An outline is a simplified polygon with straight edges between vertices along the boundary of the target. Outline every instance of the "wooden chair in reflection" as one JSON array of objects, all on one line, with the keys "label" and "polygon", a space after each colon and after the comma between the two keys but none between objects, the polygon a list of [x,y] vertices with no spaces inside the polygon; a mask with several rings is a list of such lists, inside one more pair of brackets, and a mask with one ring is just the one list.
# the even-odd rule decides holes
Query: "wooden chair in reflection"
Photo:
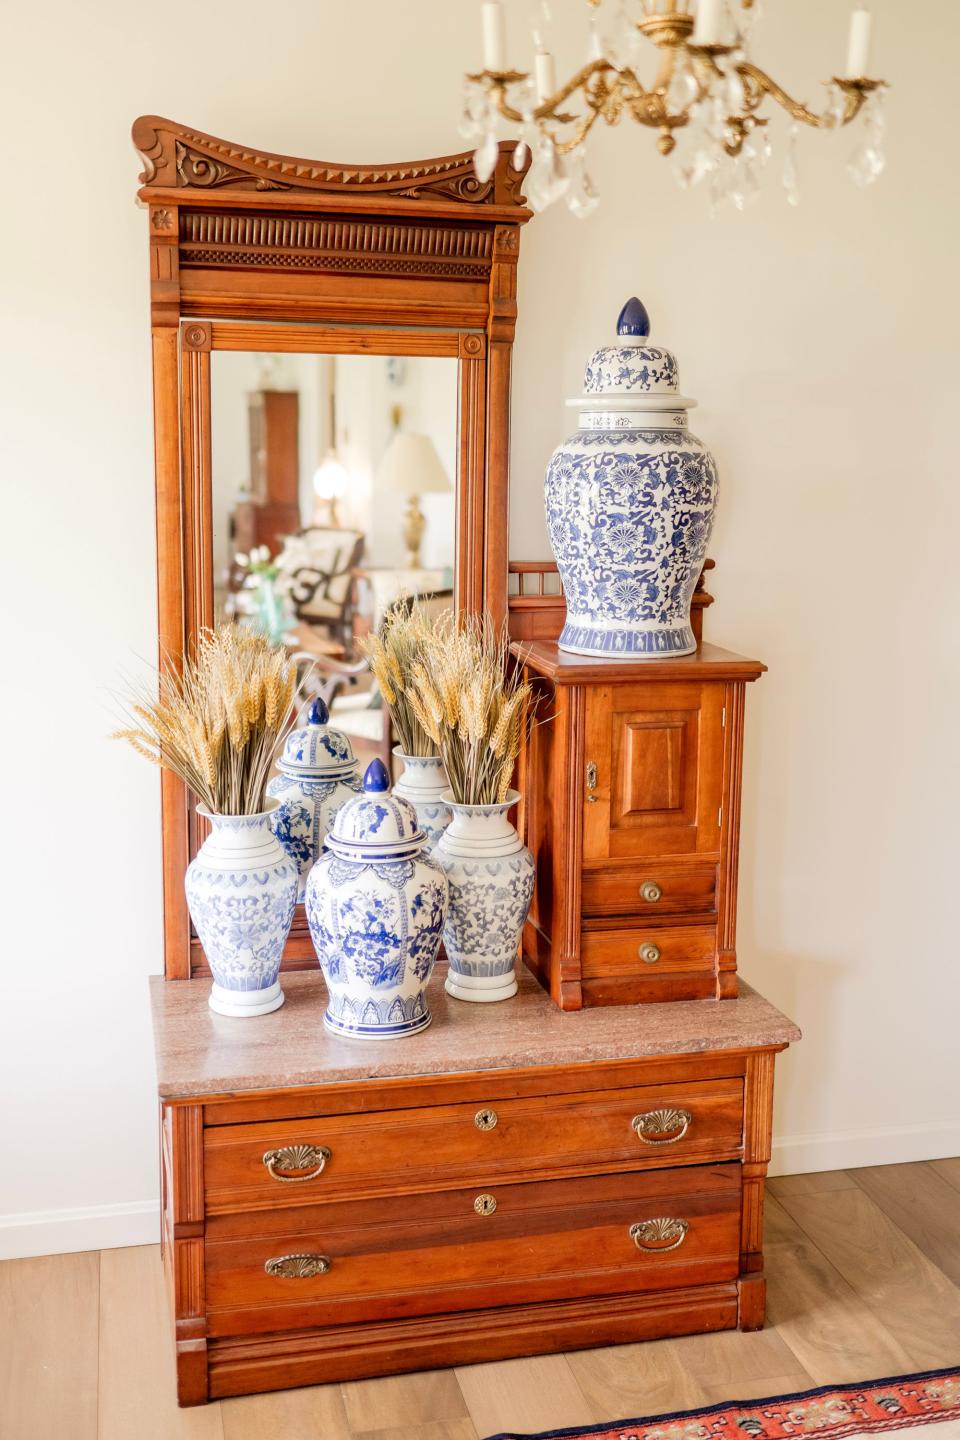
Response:
[{"label": "wooden chair in reflection", "polygon": [[[330,723],[349,736],[362,767],[375,757],[380,758],[392,775],[394,738],[389,709],[384,703],[366,660],[348,661],[298,650],[293,656],[307,678],[305,688],[308,699],[318,695],[324,700],[330,713]],[[389,610],[409,610],[417,602],[431,619],[453,608],[454,597],[452,588],[414,596],[402,596],[393,603]]]},{"label": "wooden chair in reflection", "polygon": [[281,575],[286,581],[297,618],[302,623],[327,636],[339,646],[342,654],[349,653],[352,646],[354,623],[354,573],[363,555],[365,540],[364,532],[344,527],[308,526],[287,539],[277,559]]}]

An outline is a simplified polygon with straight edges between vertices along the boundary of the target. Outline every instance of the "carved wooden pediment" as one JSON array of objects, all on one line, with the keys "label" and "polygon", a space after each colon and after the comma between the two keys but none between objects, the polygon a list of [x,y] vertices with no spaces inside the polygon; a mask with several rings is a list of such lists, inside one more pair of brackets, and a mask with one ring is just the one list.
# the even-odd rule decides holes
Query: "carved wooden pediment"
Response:
[{"label": "carved wooden pediment", "polygon": [[489,180],[481,183],[474,173],[472,151],[423,161],[385,165],[348,165],[283,156],[228,142],[157,116],[143,116],[135,121],[131,135],[145,165],[140,179],[145,191],[166,190],[312,193],[346,200],[393,197],[407,201],[432,200],[473,207],[523,207],[521,190],[524,168],[518,171],[512,164],[513,142],[503,142],[495,172]]}]

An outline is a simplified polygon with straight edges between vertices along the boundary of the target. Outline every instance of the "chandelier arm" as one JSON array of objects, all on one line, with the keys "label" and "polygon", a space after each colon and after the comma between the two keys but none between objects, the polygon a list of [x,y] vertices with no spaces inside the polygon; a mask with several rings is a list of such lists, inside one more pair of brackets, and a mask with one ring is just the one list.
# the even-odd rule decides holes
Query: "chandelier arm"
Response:
[{"label": "chandelier arm", "polygon": [[[765,72],[748,60],[737,65],[737,71],[746,83],[748,111],[753,112],[760,103],[764,94],[770,95],[796,121],[817,128],[830,128],[835,122],[828,112],[818,114],[794,99]],[[833,83],[839,86],[844,96],[845,107],[840,123],[845,125],[854,119],[859,112],[867,96],[875,86],[873,82],[838,78]]]}]

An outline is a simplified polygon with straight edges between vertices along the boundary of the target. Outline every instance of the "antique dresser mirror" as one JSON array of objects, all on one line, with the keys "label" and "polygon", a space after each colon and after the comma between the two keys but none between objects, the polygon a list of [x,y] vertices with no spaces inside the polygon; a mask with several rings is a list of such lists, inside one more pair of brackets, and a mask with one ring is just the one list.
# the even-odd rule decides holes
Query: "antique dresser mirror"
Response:
[{"label": "antique dresser mirror", "polygon": [[[284,640],[305,667],[314,659],[328,691],[355,699],[342,723],[361,754],[383,747],[383,717],[360,679],[356,642],[401,595],[417,595],[431,608],[450,606],[504,616],[507,602],[507,494],[509,394],[520,226],[528,219],[511,145],[504,145],[492,178],[478,182],[468,153],[401,165],[347,166],[282,157],[228,143],[157,117],[142,117],[132,131],[144,164],[139,195],[149,210],[161,651],[175,665],[198,631],[222,614],[246,615]],[[163,772],[165,967],[167,978],[187,978],[207,970],[186,909],[182,876],[203,836],[181,782]],[[303,917],[298,914],[284,958],[290,969],[316,966]]]}]

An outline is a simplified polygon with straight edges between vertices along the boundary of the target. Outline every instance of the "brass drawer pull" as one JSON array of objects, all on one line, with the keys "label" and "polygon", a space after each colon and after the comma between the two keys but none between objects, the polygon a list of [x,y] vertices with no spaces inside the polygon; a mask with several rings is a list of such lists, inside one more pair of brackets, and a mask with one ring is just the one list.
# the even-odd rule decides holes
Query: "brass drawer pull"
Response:
[{"label": "brass drawer pull", "polygon": [[326,1274],[331,1269],[331,1259],[325,1255],[312,1253],[296,1253],[268,1259],[264,1266],[265,1272],[272,1277],[287,1279],[308,1279]]},{"label": "brass drawer pull", "polygon": [[[632,1125],[639,1139],[644,1143],[650,1145],[663,1145],[676,1143],[684,1138],[692,1122],[692,1113],[682,1109],[658,1109],[633,1117]],[[663,1138],[653,1138],[659,1136]]]},{"label": "brass drawer pull", "polygon": [[498,1120],[498,1116],[496,1110],[485,1108],[478,1111],[474,1118],[475,1127],[482,1131],[489,1131],[496,1127]]},{"label": "brass drawer pull", "polygon": [[[272,1178],[283,1183],[295,1183],[312,1180],[321,1174],[331,1156],[330,1150],[323,1146],[309,1145],[294,1145],[268,1151],[263,1156],[263,1163]],[[283,1172],[305,1170],[309,1173],[288,1174]]]},{"label": "brass drawer pull", "polygon": [[662,898],[662,890],[659,884],[651,880],[645,880],[640,887],[640,895],[643,900],[649,903],[656,903]]},{"label": "brass drawer pull", "polygon": [[474,1201],[474,1208],[477,1214],[485,1217],[493,1214],[497,1207],[497,1203],[496,1198],[491,1194],[485,1193],[477,1196]]},{"label": "brass drawer pull", "polygon": [[638,952],[639,957],[645,964],[656,964],[660,959],[662,953],[660,947],[651,942],[646,942],[640,945]]},{"label": "brass drawer pull", "polygon": [[630,1227],[629,1234],[638,1248],[649,1253],[664,1253],[677,1249],[685,1241],[689,1228],[689,1222],[684,1219],[668,1217],[658,1217],[645,1221],[636,1223]]}]

